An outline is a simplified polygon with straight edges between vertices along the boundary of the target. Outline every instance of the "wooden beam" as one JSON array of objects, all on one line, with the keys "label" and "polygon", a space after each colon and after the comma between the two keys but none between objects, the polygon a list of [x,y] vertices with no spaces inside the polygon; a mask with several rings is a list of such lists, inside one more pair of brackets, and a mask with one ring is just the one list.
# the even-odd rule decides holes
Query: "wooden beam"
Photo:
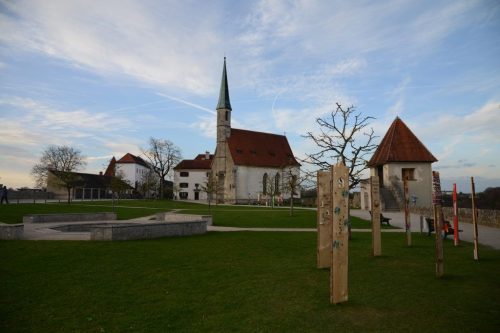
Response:
[{"label": "wooden beam", "polygon": [[411,246],[412,244],[411,231],[411,223],[409,209],[409,197],[408,180],[406,177],[403,181],[404,189],[404,203],[405,223],[405,227],[407,242],[407,246]]},{"label": "wooden beam", "polygon": [[443,240],[441,235],[443,214],[442,213],[442,196],[440,182],[439,172],[434,171],[432,172],[433,178],[433,195],[434,217],[435,243],[435,255],[436,273],[436,277],[440,278],[444,275],[443,250]]},{"label": "wooden beam", "polygon": [[475,192],[475,188],[474,179],[475,178],[471,177],[472,201],[472,213],[473,231],[474,253],[474,260],[479,260],[478,251],[478,237],[477,216],[477,210]]},{"label": "wooden beam", "polygon": [[317,268],[327,268],[331,266],[332,225],[331,192],[331,172],[318,171],[317,174]]},{"label": "wooden beam", "polygon": [[348,169],[342,162],[332,167],[332,206],[333,210],[332,221],[332,251],[330,281],[330,301],[334,304],[348,301],[348,232],[349,218],[348,213],[349,186]]},{"label": "wooden beam", "polygon": [[381,225],[380,216],[381,212],[380,201],[380,195],[379,180],[378,176],[370,176],[371,202],[371,217],[372,239],[372,256],[381,256]]}]

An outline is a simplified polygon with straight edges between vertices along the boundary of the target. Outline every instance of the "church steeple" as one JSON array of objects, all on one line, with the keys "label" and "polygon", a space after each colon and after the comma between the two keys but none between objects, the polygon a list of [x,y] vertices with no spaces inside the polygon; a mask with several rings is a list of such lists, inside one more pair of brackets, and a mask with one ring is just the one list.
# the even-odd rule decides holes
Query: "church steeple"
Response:
[{"label": "church steeple", "polygon": [[232,110],[230,102],[228,85],[226,69],[226,57],[224,57],[224,61],[223,70],[220,89],[219,98],[219,100],[216,109],[223,109]]}]

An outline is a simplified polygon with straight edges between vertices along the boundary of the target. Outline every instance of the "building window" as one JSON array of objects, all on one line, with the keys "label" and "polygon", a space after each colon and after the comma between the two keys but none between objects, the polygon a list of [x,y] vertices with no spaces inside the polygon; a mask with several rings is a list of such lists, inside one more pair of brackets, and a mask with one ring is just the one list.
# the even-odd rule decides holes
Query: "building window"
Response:
[{"label": "building window", "polygon": [[413,168],[402,168],[402,179],[413,180],[415,180],[414,171],[416,170]]},{"label": "building window", "polygon": [[188,183],[180,183],[179,186],[181,188],[188,188]]},{"label": "building window", "polygon": [[263,186],[263,191],[262,191],[265,196],[267,193],[267,187],[268,179],[268,175],[266,172],[263,176],[263,182],[262,180]]},{"label": "building window", "polygon": [[180,192],[179,195],[180,199],[187,199],[188,197],[188,193],[186,192]]},{"label": "building window", "polygon": [[180,172],[180,177],[189,177],[189,172],[183,171],[184,172]]},{"label": "building window", "polygon": [[229,111],[226,111],[225,114],[225,121],[228,121],[229,119]]}]

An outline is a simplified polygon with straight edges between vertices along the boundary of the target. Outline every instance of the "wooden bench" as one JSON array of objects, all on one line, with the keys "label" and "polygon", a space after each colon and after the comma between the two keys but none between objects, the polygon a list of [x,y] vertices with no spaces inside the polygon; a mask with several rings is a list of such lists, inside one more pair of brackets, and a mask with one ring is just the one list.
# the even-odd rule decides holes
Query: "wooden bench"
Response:
[{"label": "wooden bench", "polygon": [[[443,233],[443,239],[446,239],[448,235],[452,235],[454,234],[454,230],[449,221],[444,221],[444,224],[442,229]],[[432,235],[430,234],[435,231],[434,224],[434,219],[426,217],[425,219],[427,224],[428,230],[427,236],[428,236]],[[457,231],[462,232],[460,229]]]},{"label": "wooden bench", "polygon": [[[380,220],[381,224],[384,223],[385,223],[389,226],[390,226],[390,222],[391,218],[384,217],[382,213],[380,213]],[[371,210],[370,212],[369,210],[371,216],[372,213]]]}]

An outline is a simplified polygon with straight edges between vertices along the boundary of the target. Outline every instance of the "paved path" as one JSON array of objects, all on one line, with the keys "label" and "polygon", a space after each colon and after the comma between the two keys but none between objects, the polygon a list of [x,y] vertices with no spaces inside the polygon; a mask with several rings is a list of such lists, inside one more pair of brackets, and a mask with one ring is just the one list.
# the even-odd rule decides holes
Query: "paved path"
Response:
[{"label": "paved path", "polygon": [[[478,225],[478,239],[480,244],[490,246],[496,249],[500,249],[500,228],[489,227],[482,225]],[[404,229],[405,227],[404,212],[383,212],[383,216],[391,218],[391,225]],[[459,223],[459,230],[464,230],[458,234],[461,240],[472,242],[473,240],[473,228],[472,224],[466,223]],[[411,228],[411,232],[420,232],[420,215],[416,214],[410,214]],[[369,212],[364,210],[351,210],[351,214],[358,217],[369,220],[371,219]],[[423,226],[423,231],[427,233],[427,225],[424,219]],[[453,236],[452,235],[448,236],[449,241],[453,241]]]}]

